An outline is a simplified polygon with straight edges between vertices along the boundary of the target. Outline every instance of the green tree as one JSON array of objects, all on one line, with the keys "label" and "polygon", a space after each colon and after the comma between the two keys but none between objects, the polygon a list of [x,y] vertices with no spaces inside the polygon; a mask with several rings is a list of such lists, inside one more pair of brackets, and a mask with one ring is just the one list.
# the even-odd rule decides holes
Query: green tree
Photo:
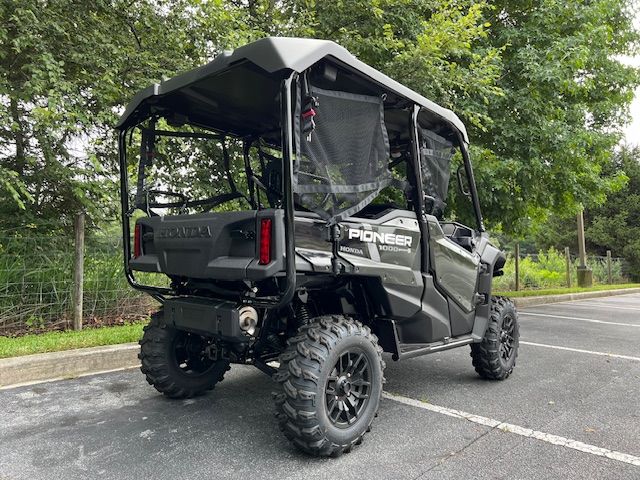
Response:
[{"label": "green tree", "polygon": [[479,148],[476,152],[477,177],[486,215],[493,225],[500,224],[507,231],[525,232],[551,212],[558,214],[575,212],[580,204],[588,206],[603,202],[607,194],[621,187],[625,177],[616,170],[602,174],[603,166],[609,163],[613,149],[620,139],[621,128],[627,119],[629,105],[639,80],[638,70],[623,64],[617,56],[637,52],[639,36],[632,24],[634,13],[631,0],[494,0],[491,33],[488,39],[490,45],[504,48],[502,55],[503,71],[496,86],[505,94],[490,101],[488,117],[492,120],[486,129],[474,129],[471,136]]},{"label": "green tree", "polygon": [[334,40],[349,50],[362,60],[446,107],[452,108],[468,122],[480,128],[490,121],[487,114],[490,100],[501,95],[501,89],[495,85],[501,72],[500,55],[502,48],[481,41],[487,39],[490,25],[484,18],[490,7],[487,1],[417,0],[366,0],[344,1],[340,0],[335,2],[305,1],[296,3],[298,11],[304,11],[305,22],[297,24],[293,31],[302,35]]},{"label": "green tree", "polygon": [[[623,172],[628,181],[621,189],[608,195],[606,201],[600,205],[587,208],[584,213],[587,250],[592,254],[604,256],[607,250],[611,250],[614,257],[624,257],[630,269],[629,273],[640,279],[640,147],[624,147],[615,152],[614,157],[603,167],[602,176],[609,176]],[[556,248],[560,250],[566,246],[570,247],[573,252],[577,252],[577,234],[576,219],[574,215],[556,215],[550,217],[536,227],[531,238],[539,249]]]},{"label": "green tree", "polygon": [[225,48],[234,47],[268,34],[308,36],[336,40],[368,63],[460,114],[469,127],[481,196],[488,223],[507,232],[524,232],[551,212],[572,212],[578,204],[596,205],[624,182],[617,171],[602,172],[617,141],[638,76],[637,70],[620,64],[616,55],[636,52],[639,38],[631,23],[631,0],[483,0],[337,0],[333,2],[310,0],[133,0],[97,0],[91,3],[78,0],[0,0],[0,222],[16,222],[31,218],[59,218],[85,207],[94,219],[113,218],[117,207],[116,144],[112,128],[124,106],[137,91],[156,81],[204,63]]},{"label": "green tree", "polygon": [[137,91],[160,79],[202,64],[223,46],[245,42],[250,36],[242,34],[241,10],[232,10],[222,1],[202,2],[195,0],[99,0],[92,2],[77,0],[24,0],[17,3],[10,0],[0,0],[0,166],[3,173],[0,188],[5,193],[0,199],[0,221],[12,223],[37,218],[58,220],[80,209],[87,209],[95,219],[113,217],[115,210],[115,144],[113,127],[123,107]]},{"label": "green tree", "polygon": [[640,148],[625,148],[616,154],[613,162],[607,166],[607,171],[624,171],[628,177],[628,183],[624,188],[608,197],[605,203],[586,212],[586,236],[590,249],[595,251],[602,255],[606,254],[606,250],[611,250],[615,256],[621,256],[625,258],[631,268],[631,272],[636,278],[640,277]]},{"label": "green tree", "polygon": [[[617,172],[601,174],[620,138],[621,126],[625,123],[634,88],[639,84],[638,70],[620,63],[618,55],[638,52],[639,35],[632,25],[634,13],[631,0],[490,0],[481,2],[436,0],[340,0],[333,2],[296,1],[298,10],[306,12],[302,34],[335,40],[356,54],[361,59],[459,114],[468,126],[483,208],[487,222],[492,228],[522,235],[530,231],[550,214],[574,213],[580,204],[595,205],[624,184],[624,175]],[[466,200],[452,196],[449,205],[462,220],[470,222]]]}]

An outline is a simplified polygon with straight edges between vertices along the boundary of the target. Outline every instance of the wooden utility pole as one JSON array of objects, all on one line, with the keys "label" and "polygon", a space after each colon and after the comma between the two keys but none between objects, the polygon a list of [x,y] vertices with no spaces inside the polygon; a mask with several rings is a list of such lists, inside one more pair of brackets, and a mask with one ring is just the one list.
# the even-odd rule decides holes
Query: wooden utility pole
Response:
[{"label": "wooden utility pole", "polygon": [[73,330],[82,330],[83,310],[83,290],[84,256],[84,237],[85,217],[84,213],[78,213],[75,218],[74,226],[75,238],[74,265],[74,275],[73,279],[74,283],[73,294]]},{"label": "wooden utility pole", "polygon": [[613,284],[612,271],[612,255],[610,250],[607,250],[606,254],[607,260],[607,266],[608,284]]},{"label": "wooden utility pole", "polygon": [[583,210],[580,210],[577,216],[578,243],[579,253],[579,264],[577,271],[578,287],[588,287],[592,286],[593,282],[592,270],[587,267],[586,262],[586,248],[584,226]]},{"label": "wooden utility pole", "polygon": [[569,247],[565,247],[565,251],[566,271],[566,284],[567,288],[571,288],[571,262],[570,251]]},{"label": "wooden utility pole", "polygon": [[520,264],[519,260],[520,254],[520,249],[519,244],[518,242],[515,246],[515,290],[518,291],[520,290],[520,267],[519,269]]},{"label": "wooden utility pole", "polygon": [[577,224],[578,238],[579,260],[579,267],[586,268],[586,249],[584,227],[584,223],[583,210],[579,210],[581,211],[577,215]]}]

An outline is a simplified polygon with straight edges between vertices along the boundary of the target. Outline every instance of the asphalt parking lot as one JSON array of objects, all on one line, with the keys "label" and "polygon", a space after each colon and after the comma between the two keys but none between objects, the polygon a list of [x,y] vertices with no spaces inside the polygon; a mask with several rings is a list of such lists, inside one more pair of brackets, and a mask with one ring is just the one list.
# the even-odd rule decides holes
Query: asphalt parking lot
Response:
[{"label": "asphalt parking lot", "polygon": [[504,382],[482,381],[472,370],[468,347],[401,362],[387,361],[385,396],[373,429],[361,446],[337,459],[315,459],[300,454],[280,436],[272,412],[270,379],[253,367],[234,367],[212,393],[194,400],[170,401],[157,394],[136,370],[97,375],[0,391],[0,479],[131,479],[146,478],[207,479],[246,478],[305,479],[338,478],[361,479],[536,478],[640,479],[640,293],[521,309],[521,347],[515,374]]}]

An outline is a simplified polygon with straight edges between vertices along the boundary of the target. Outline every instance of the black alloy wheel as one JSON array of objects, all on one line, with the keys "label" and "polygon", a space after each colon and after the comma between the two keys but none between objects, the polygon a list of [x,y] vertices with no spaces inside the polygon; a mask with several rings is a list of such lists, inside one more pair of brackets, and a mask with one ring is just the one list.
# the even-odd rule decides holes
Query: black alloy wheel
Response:
[{"label": "black alloy wheel", "polygon": [[505,297],[494,296],[491,300],[490,316],[483,340],[478,343],[471,344],[471,355],[474,368],[481,377],[493,380],[504,380],[512,373],[515,366],[518,353],[519,341],[519,325],[517,313],[515,306],[511,300]]},{"label": "black alloy wheel", "polygon": [[325,390],[326,411],[332,424],[340,428],[347,428],[358,420],[365,409],[370,397],[371,387],[371,375],[369,361],[365,353],[356,349],[352,351],[348,350],[341,354],[333,369],[327,379]]},{"label": "black alloy wheel", "polygon": [[504,316],[500,333],[500,358],[507,364],[516,351],[515,345],[516,341],[514,337],[516,326],[516,320],[510,311]]},{"label": "black alloy wheel", "polygon": [[369,327],[354,319],[340,315],[327,315],[315,318],[299,327],[297,334],[289,339],[287,348],[280,356],[280,367],[273,377],[280,389],[274,393],[276,413],[280,428],[291,442],[302,451],[317,456],[336,456],[350,451],[355,446],[361,443],[364,435],[368,432],[377,413],[382,392],[384,362],[382,358],[382,350]]}]

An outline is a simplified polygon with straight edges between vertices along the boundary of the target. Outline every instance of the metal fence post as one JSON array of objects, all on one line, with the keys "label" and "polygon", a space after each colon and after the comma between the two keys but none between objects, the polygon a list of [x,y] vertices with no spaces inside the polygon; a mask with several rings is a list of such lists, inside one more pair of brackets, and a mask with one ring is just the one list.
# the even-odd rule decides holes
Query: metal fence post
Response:
[{"label": "metal fence post", "polygon": [[607,250],[606,254],[607,260],[607,268],[608,282],[609,284],[613,284],[612,271],[612,260],[611,251]]},{"label": "metal fence post", "polygon": [[520,249],[519,244],[518,242],[515,246],[515,290],[518,291],[520,290],[520,264],[519,260],[520,254]]},{"label": "metal fence post", "polygon": [[74,263],[74,275],[73,279],[74,283],[73,294],[73,330],[82,330],[83,300],[84,246],[84,233],[85,218],[84,213],[78,213],[75,218],[74,225],[75,240]]},{"label": "metal fence post", "polygon": [[569,247],[565,247],[566,271],[566,284],[567,288],[571,288],[571,264],[570,251]]}]

